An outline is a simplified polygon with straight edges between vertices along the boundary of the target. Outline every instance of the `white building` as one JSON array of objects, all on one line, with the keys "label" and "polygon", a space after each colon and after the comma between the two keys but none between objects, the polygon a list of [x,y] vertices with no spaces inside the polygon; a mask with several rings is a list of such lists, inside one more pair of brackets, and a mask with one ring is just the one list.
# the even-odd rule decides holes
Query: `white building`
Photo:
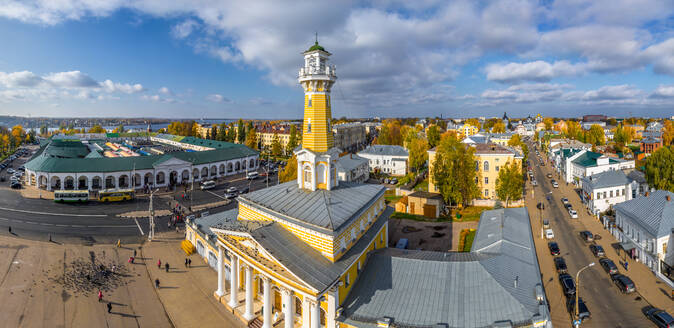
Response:
[{"label": "white building", "polygon": [[564,159],[563,171],[562,172],[564,179],[567,183],[578,182],[581,178],[593,175],[599,173],[614,170],[632,169],[635,168],[635,162],[633,161],[612,158],[602,154],[586,150],[581,150],[573,155]]},{"label": "white building", "polygon": [[366,159],[357,155],[352,154],[348,154],[339,158],[336,163],[338,179],[339,181],[363,183],[369,179],[369,161]]},{"label": "white building", "polygon": [[674,283],[662,274],[664,268],[670,268],[674,266],[674,201],[674,193],[667,191],[659,190],[614,206],[616,213],[616,227],[611,229],[613,234],[621,243],[622,248],[634,259],[645,264],[660,278],[674,288]]},{"label": "white building", "polygon": [[616,171],[608,171],[581,178],[581,183],[583,192],[582,195],[583,201],[592,213],[597,214],[605,211],[617,204],[632,199],[631,185],[630,181],[623,171],[618,170]]},{"label": "white building", "polygon": [[392,175],[405,175],[407,172],[407,166],[409,154],[407,150],[401,146],[393,145],[372,145],[357,153],[361,157],[366,158],[369,162],[369,167],[370,171],[374,171],[378,169],[380,172]]}]

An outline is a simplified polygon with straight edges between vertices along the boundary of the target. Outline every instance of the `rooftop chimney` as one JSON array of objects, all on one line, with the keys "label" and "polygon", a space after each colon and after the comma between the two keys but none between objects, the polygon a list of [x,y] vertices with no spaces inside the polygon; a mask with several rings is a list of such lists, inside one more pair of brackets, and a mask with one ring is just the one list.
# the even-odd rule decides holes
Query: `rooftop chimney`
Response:
[{"label": "rooftop chimney", "polygon": [[671,201],[671,196],[670,195],[666,195],[666,199],[667,201]]},{"label": "rooftop chimney", "polygon": [[645,196],[648,197],[649,196],[649,192],[647,192],[649,191],[645,192]]}]

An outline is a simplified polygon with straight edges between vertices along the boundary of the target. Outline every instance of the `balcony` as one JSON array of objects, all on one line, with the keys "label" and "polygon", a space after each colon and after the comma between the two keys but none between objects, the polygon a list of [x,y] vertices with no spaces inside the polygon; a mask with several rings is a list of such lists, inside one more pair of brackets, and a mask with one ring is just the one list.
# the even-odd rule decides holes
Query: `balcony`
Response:
[{"label": "balcony", "polygon": [[323,75],[331,79],[336,78],[336,69],[334,65],[328,65],[326,66],[308,66],[300,68],[298,77],[301,79],[304,78],[310,78],[316,75]]}]

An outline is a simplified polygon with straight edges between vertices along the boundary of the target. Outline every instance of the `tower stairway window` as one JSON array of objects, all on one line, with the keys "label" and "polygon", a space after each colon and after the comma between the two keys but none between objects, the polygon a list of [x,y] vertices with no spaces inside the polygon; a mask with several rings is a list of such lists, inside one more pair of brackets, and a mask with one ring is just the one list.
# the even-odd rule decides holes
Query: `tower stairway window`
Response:
[{"label": "tower stairway window", "polygon": [[311,118],[308,118],[307,129],[307,133],[311,133]]},{"label": "tower stairway window", "polygon": [[312,101],[311,96],[308,100],[308,107],[312,107]]}]

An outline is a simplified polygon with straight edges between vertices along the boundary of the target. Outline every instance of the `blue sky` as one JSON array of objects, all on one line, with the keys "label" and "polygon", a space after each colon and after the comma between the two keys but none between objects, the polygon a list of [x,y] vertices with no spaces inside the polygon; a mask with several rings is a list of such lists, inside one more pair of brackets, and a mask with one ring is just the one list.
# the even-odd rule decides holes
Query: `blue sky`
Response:
[{"label": "blue sky", "polygon": [[297,70],[303,63],[301,52],[311,45],[316,30],[322,45],[333,53],[332,61],[337,67],[338,81],[333,91],[333,117],[441,116],[450,117],[517,115],[540,114],[570,117],[594,112],[611,115],[674,116],[674,2],[653,0],[537,1],[518,0],[472,1],[349,1],[331,2],[297,1],[290,5],[276,1],[237,2],[183,1],[64,0],[58,1],[4,1],[0,9],[0,114],[42,116],[140,116],[186,118],[297,118],[302,115],[301,90],[296,81]]}]

